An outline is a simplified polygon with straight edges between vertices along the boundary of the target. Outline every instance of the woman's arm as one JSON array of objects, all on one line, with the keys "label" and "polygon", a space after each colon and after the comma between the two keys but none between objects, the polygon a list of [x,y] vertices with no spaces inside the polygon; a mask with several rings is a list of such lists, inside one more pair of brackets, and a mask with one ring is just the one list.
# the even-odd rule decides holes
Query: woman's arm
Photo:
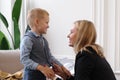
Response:
[{"label": "woman's arm", "polygon": [[90,80],[90,75],[93,70],[95,65],[94,60],[94,56],[91,54],[85,51],[83,51],[82,54],[80,53],[79,52],[76,58],[75,67],[75,80],[80,80],[78,79],[83,80]]}]

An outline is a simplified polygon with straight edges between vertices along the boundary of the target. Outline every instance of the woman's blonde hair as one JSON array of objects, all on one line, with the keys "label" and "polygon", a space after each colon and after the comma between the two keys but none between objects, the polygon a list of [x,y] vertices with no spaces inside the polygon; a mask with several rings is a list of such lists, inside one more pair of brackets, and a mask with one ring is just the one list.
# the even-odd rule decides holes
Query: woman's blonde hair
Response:
[{"label": "woman's blonde hair", "polygon": [[99,55],[103,57],[104,56],[103,53],[102,48],[97,44],[95,44],[97,35],[96,32],[95,26],[94,25],[91,21],[85,20],[79,20],[74,23],[77,30],[75,42],[74,47],[75,52],[77,53],[82,50],[86,50],[86,51],[90,52],[89,49],[88,51],[86,47],[89,46],[93,48],[97,53]]}]

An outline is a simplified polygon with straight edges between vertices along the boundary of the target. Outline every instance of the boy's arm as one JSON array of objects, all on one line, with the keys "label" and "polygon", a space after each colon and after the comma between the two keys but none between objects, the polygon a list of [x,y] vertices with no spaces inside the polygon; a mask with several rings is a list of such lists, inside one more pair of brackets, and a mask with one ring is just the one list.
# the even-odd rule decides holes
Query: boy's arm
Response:
[{"label": "boy's arm", "polygon": [[35,62],[31,59],[30,58],[30,53],[32,49],[32,45],[33,45],[32,41],[30,37],[26,36],[26,38],[25,36],[21,42],[20,47],[20,60],[23,65],[29,69],[35,70],[38,65],[39,64]]},{"label": "boy's arm", "polygon": [[49,54],[51,58],[51,60],[50,60],[53,68],[55,68],[52,70],[56,70],[58,71],[54,71],[54,72],[63,78],[66,79],[66,78],[71,76],[70,70],[69,72],[64,66],[63,65],[63,64],[58,61],[50,52],[50,51],[49,49]]}]

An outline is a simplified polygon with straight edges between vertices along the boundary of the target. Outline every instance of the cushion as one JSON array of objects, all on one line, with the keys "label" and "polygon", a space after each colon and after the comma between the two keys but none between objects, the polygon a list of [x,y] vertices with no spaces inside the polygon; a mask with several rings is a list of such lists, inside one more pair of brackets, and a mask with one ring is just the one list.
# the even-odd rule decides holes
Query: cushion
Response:
[{"label": "cushion", "polygon": [[21,71],[17,71],[16,73],[12,74],[6,72],[0,71],[0,80],[22,80],[23,74],[23,70],[19,70]]}]

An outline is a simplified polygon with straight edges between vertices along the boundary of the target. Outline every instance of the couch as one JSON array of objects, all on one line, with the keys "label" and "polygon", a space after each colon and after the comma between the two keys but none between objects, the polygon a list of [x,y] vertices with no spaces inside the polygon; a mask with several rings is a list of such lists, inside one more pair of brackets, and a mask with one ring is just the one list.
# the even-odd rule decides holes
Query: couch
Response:
[{"label": "couch", "polygon": [[22,80],[23,72],[23,66],[20,62],[20,50],[0,50],[0,80]]},{"label": "couch", "polygon": [[0,70],[5,72],[13,74],[14,73],[18,71],[23,69],[23,66],[20,62],[20,50],[0,50]]}]

